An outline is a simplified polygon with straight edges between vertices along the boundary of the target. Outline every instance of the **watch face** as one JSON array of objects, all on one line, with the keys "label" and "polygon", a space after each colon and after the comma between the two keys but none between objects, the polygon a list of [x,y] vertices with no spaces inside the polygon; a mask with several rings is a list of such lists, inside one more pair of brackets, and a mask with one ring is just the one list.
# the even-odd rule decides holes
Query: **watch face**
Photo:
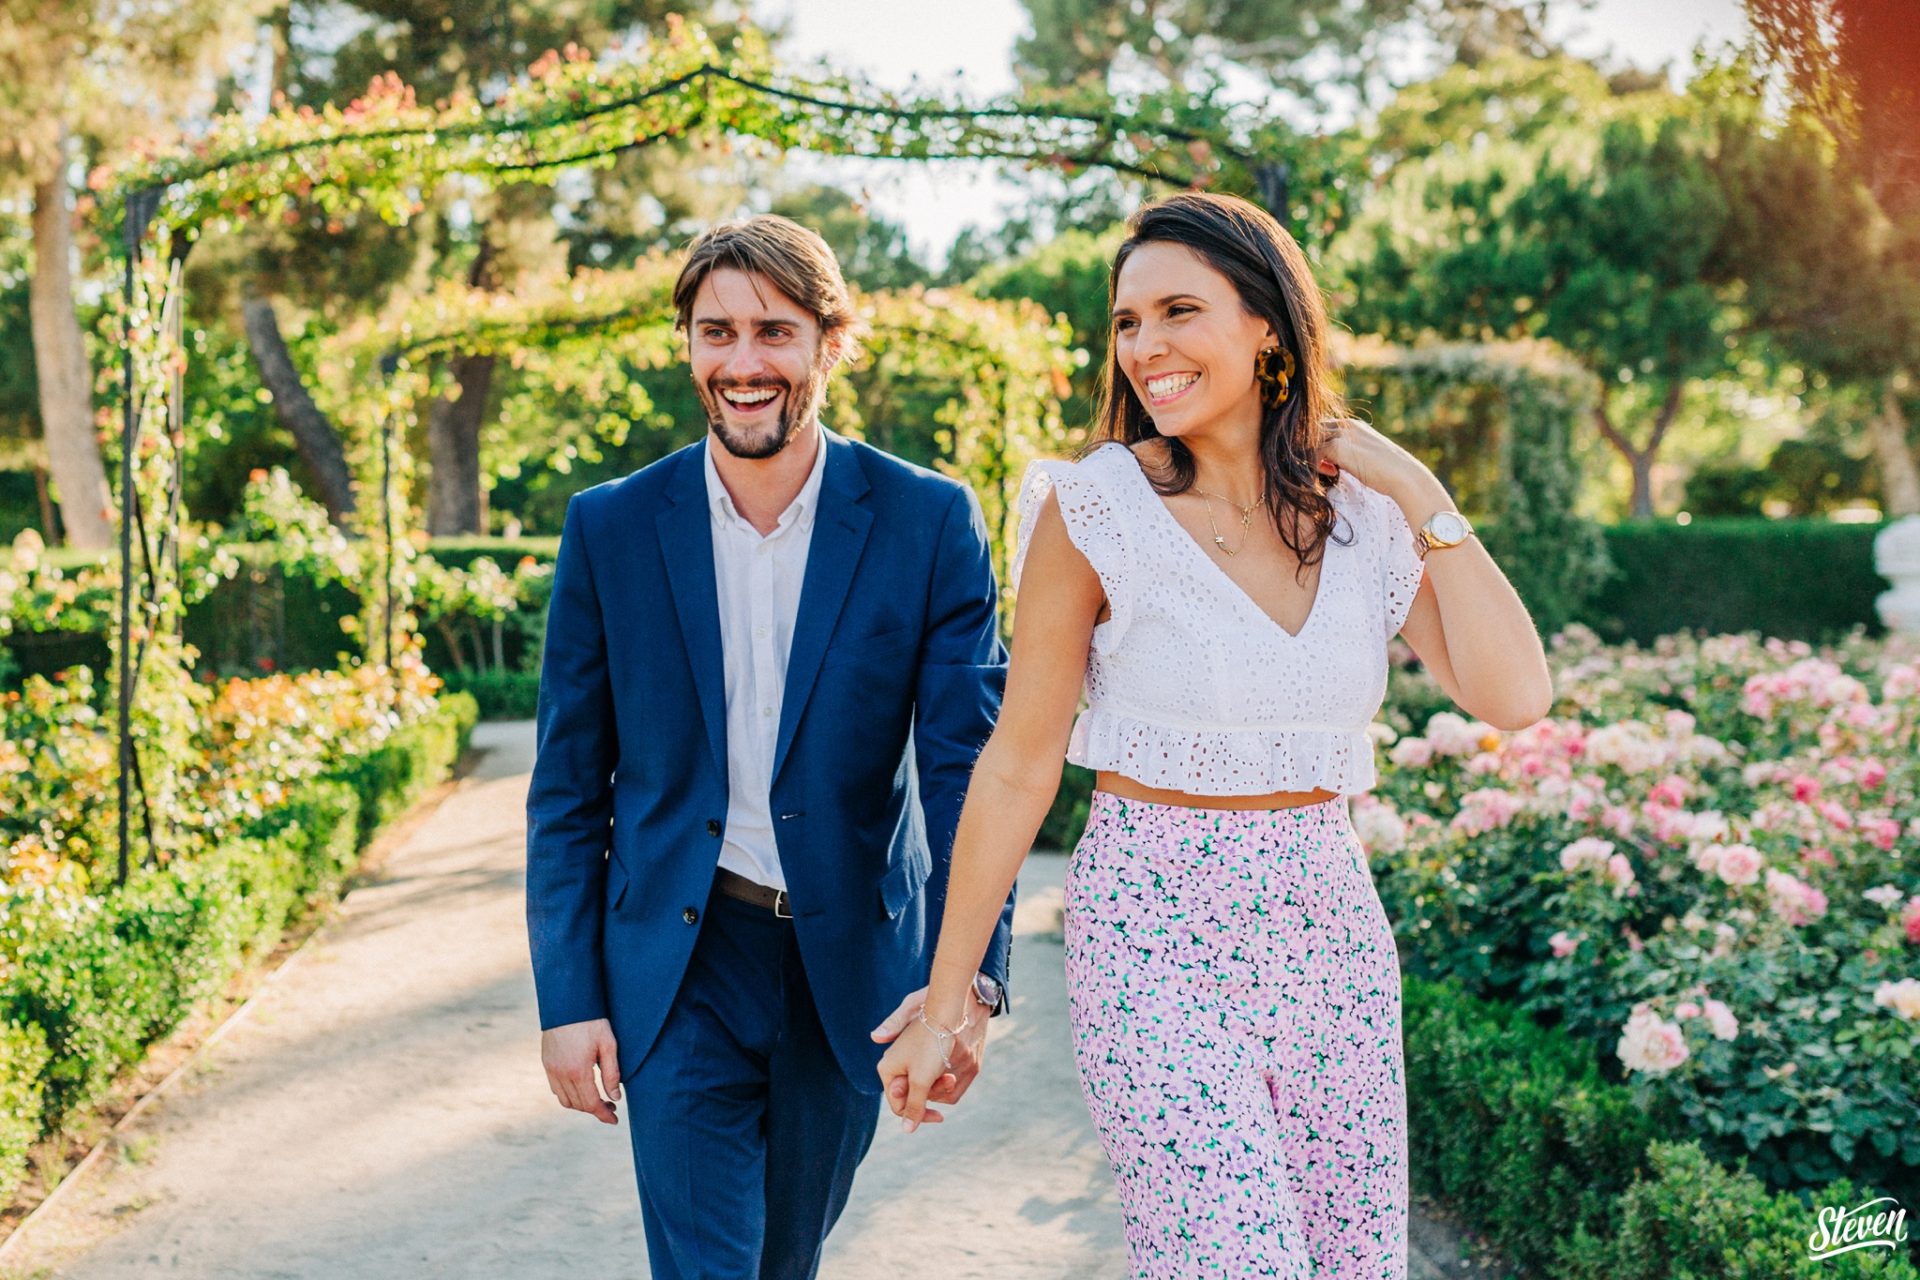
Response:
[{"label": "watch face", "polygon": [[1452,512],[1443,512],[1435,515],[1432,520],[1430,526],[1435,539],[1446,542],[1458,542],[1468,536],[1469,528],[1466,522],[1459,514]]}]

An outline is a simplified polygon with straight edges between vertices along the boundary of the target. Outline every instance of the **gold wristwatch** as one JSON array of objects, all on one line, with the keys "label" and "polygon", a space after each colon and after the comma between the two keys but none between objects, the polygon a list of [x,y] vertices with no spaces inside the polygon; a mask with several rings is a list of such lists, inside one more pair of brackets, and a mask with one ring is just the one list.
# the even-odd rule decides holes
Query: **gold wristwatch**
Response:
[{"label": "gold wristwatch", "polygon": [[1418,557],[1424,560],[1431,549],[1457,546],[1474,533],[1472,525],[1460,512],[1452,510],[1442,510],[1433,515],[1415,535],[1415,544]]}]

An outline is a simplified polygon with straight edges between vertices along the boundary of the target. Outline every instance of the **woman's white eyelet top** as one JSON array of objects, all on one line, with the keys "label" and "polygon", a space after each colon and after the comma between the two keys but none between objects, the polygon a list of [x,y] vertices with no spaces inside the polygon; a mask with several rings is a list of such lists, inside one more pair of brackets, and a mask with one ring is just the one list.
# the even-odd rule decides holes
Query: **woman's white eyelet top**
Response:
[{"label": "woman's white eyelet top", "polygon": [[1023,481],[1012,583],[1018,589],[1032,530],[1049,494],[1056,493],[1069,537],[1099,575],[1111,615],[1094,629],[1086,676],[1087,705],[1073,727],[1066,759],[1089,769],[1113,771],[1145,785],[1210,797],[1324,789],[1344,794],[1364,793],[1377,783],[1368,726],[1381,707],[1387,686],[1387,645],[1406,619],[1424,572],[1409,524],[1396,502],[1343,473],[1329,493],[1336,515],[1312,609],[1298,634],[1290,634],[1254,603],[1174,517],[1126,445],[1110,441],[1078,462],[1034,461]]}]

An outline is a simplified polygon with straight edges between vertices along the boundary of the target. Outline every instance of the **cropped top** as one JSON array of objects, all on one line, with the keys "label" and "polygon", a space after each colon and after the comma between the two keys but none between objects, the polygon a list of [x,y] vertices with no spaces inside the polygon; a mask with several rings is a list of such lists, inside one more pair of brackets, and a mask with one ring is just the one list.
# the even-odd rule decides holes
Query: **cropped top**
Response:
[{"label": "cropped top", "polygon": [[1066,758],[1089,769],[1112,771],[1151,787],[1222,796],[1325,789],[1344,794],[1365,792],[1377,783],[1368,726],[1381,707],[1387,685],[1387,646],[1408,615],[1424,571],[1409,523],[1396,502],[1343,472],[1328,494],[1336,512],[1312,609],[1298,634],[1287,633],[1234,582],[1169,510],[1126,445],[1111,441],[1077,462],[1035,460],[1023,479],[1012,583],[1018,589],[1032,530],[1049,494],[1057,494],[1068,535],[1099,576],[1111,615],[1094,628],[1085,684],[1086,706],[1073,727]]}]

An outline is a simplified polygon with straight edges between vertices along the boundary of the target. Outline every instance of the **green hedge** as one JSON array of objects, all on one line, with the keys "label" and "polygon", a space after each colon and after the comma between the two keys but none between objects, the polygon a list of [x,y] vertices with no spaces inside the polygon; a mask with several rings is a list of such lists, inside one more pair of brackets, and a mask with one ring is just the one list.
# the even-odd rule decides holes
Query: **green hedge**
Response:
[{"label": "green hedge", "polygon": [[1873,569],[1873,541],[1882,524],[1848,524],[1816,519],[1698,518],[1689,525],[1653,520],[1628,522],[1606,529],[1606,546],[1616,571],[1584,609],[1584,619],[1606,639],[1648,642],[1657,636],[1687,629],[1711,633],[1757,631],[1771,637],[1817,640],[1863,625],[1874,635],[1880,631],[1874,599],[1889,586]]},{"label": "green hedge", "polygon": [[478,703],[480,718],[484,720],[521,720],[535,718],[540,674],[536,671],[501,671],[473,672],[454,669],[438,672],[449,690],[469,693]]},{"label": "green hedge", "polygon": [[1627,1086],[1605,1080],[1591,1049],[1511,1008],[1468,996],[1455,984],[1403,979],[1403,1018],[1411,1180],[1416,1189],[1444,1200],[1525,1272],[1559,1280],[1665,1280],[1671,1276],[1732,1280],[1824,1280],[1837,1276],[1920,1277],[1910,1259],[1866,1249],[1815,1262],[1806,1245],[1820,1205],[1855,1207],[1875,1194],[1839,1181],[1814,1198],[1770,1191],[1743,1167],[1725,1170],[1693,1144],[1660,1141],[1678,1131],[1673,1115],[1642,1111]]},{"label": "green hedge", "polygon": [[0,1203],[13,1194],[24,1170],[27,1145],[100,1099],[117,1076],[178,1025],[197,1002],[220,989],[246,959],[271,947],[307,900],[335,896],[377,825],[450,771],[478,715],[470,696],[445,696],[433,715],[400,731],[376,752],[304,787],[280,807],[209,851],[164,866],[143,868],[115,893],[54,909],[23,906],[6,918],[16,960],[0,981],[0,1174]]}]

